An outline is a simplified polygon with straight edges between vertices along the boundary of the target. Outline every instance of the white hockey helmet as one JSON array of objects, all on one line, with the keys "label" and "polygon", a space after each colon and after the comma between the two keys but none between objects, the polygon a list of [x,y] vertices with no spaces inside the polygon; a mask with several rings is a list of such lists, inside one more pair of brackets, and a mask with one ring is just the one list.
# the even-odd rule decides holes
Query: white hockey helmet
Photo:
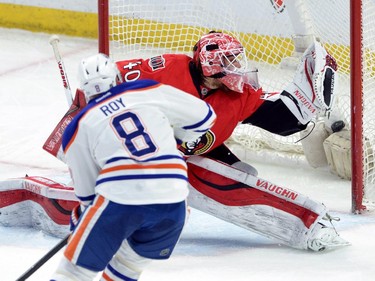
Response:
[{"label": "white hockey helmet", "polygon": [[116,79],[119,73],[118,69],[115,63],[105,54],[100,53],[89,57],[82,60],[79,65],[78,76],[80,87],[83,91],[85,95],[87,101],[91,99],[94,96],[107,91],[116,85]]}]

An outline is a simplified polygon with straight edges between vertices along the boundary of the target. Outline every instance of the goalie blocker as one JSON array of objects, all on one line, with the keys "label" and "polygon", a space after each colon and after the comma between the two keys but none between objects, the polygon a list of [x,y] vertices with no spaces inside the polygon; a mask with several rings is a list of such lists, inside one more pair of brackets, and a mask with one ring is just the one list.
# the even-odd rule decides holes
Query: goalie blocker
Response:
[{"label": "goalie blocker", "polygon": [[199,156],[193,156],[188,159],[188,174],[190,186],[190,191],[187,204],[192,207],[244,228],[276,240],[285,245],[300,249],[310,249],[316,251],[349,245],[347,241],[341,238],[334,228],[323,225],[322,220],[331,220],[326,207],[321,203],[313,200],[293,190],[280,186],[217,161]]},{"label": "goalie blocker", "polygon": [[86,101],[83,93],[81,90],[77,89],[74,100],[69,109],[57,125],[53,131],[49,136],[43,145],[43,149],[65,163],[65,156],[62,150],[62,136],[65,129],[73,119],[80,111],[86,104]]}]

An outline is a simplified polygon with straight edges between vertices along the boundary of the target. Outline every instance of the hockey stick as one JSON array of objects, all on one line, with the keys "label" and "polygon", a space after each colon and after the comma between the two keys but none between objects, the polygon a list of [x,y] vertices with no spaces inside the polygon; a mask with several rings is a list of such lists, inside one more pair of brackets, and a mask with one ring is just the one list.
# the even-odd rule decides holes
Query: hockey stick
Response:
[{"label": "hockey stick", "polygon": [[58,252],[66,245],[70,236],[70,233],[45,255],[37,262],[24,273],[23,275],[19,277],[16,281],[23,281],[30,277],[34,272],[35,272],[44,264]]},{"label": "hockey stick", "polygon": [[59,38],[57,35],[53,35],[52,37],[51,35],[49,42],[52,46],[54,52],[55,58],[57,62],[61,76],[63,84],[65,91],[65,95],[69,106],[72,104],[73,100],[70,86],[64,64],[60,53],[58,47]]}]

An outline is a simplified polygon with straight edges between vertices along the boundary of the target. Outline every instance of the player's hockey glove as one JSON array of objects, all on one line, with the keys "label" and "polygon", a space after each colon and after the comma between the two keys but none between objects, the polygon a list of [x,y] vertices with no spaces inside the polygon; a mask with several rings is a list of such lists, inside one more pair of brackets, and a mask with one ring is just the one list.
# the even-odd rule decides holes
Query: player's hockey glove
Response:
[{"label": "player's hockey glove", "polygon": [[80,204],[79,204],[73,208],[71,213],[70,220],[70,231],[74,231],[74,230],[78,224],[80,216],[81,216],[82,212],[82,210]]}]

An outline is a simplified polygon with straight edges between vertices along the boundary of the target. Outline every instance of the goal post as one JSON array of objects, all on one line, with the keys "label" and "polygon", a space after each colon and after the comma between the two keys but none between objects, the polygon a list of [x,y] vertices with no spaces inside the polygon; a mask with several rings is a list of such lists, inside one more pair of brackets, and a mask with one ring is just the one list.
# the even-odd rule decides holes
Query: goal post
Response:
[{"label": "goal post", "polygon": [[[315,38],[337,59],[339,80],[335,109],[343,118],[350,132],[347,138],[347,147],[334,146],[338,153],[347,154],[349,171],[342,174],[331,166],[329,168],[340,176],[352,181],[352,212],[360,213],[375,200],[375,169],[374,164],[375,128],[375,0],[254,0],[250,1],[236,0],[226,1],[202,0],[98,0],[99,44],[99,52],[105,53],[117,60],[128,58],[145,58],[164,53],[184,53],[192,56],[192,47],[201,36],[211,30],[224,31],[238,38],[247,50],[249,63],[259,69],[259,79],[263,90],[271,92],[281,90],[292,80],[296,67],[303,52]],[[285,138],[249,125],[239,125],[228,142],[233,143],[254,157],[261,155],[256,160],[266,158],[274,160],[274,156],[281,159],[275,161],[305,161],[300,133]],[[273,156],[264,157],[265,153]]]},{"label": "goal post", "polygon": [[352,164],[352,211],[355,213],[361,212],[365,207],[363,206],[364,180],[363,173],[364,175],[363,165],[357,165],[357,163],[363,163],[363,126],[362,124],[363,120],[362,115],[363,117],[363,83],[362,78],[363,74],[362,67],[363,62],[362,57],[362,41],[363,37],[362,28],[362,8],[363,10],[362,0],[351,0],[350,3],[350,51],[351,67],[350,71],[351,87],[351,142],[352,148],[351,152]]},{"label": "goal post", "polygon": [[109,44],[110,40],[109,35],[109,0],[98,0],[98,41],[99,53],[103,53],[104,54],[109,55]]}]

